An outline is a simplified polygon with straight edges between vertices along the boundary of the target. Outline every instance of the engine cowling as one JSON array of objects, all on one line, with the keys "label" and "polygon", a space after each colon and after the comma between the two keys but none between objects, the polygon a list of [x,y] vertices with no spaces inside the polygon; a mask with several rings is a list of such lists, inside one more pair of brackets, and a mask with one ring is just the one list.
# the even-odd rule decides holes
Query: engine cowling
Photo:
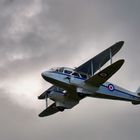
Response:
[{"label": "engine cowling", "polygon": [[48,94],[50,95],[48,96],[51,100],[56,101],[61,101],[61,103],[64,99],[64,94],[59,92],[52,91]]},{"label": "engine cowling", "polygon": [[49,98],[54,101],[55,101],[56,107],[58,107],[59,110],[62,111],[65,109],[69,109],[73,107],[79,103],[79,100],[76,100],[69,98],[68,99],[66,95],[65,97],[65,93],[58,92],[52,91],[51,93],[50,91]]}]

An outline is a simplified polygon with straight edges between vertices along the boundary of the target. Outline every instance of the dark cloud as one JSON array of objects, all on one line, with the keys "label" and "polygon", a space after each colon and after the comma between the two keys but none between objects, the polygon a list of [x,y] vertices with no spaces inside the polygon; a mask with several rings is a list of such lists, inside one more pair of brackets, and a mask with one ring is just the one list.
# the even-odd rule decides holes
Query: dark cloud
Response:
[{"label": "dark cloud", "polygon": [[139,26],[140,21],[139,8],[140,2],[137,0],[129,1],[131,0],[105,0],[107,1],[99,0],[69,0],[35,0],[31,1],[27,0],[0,0],[0,82],[0,108],[1,112],[0,119],[0,136],[2,140],[17,139],[35,139],[48,139],[52,140],[59,139],[78,139],[82,140],[87,139],[103,140],[120,139],[127,140],[131,139],[135,140],[139,139],[140,134],[139,133],[140,126],[139,115],[140,117],[139,106],[133,106],[129,103],[109,101],[105,100],[91,99],[88,98],[82,101],[80,105],[70,110],[63,113],[59,113],[50,117],[41,119],[36,115],[44,109],[44,104],[39,102],[36,98],[37,95],[41,94],[48,85],[41,78],[40,73],[44,70],[54,66],[69,66],[74,67],[79,65],[90,58],[97,53],[108,47],[119,40],[125,40],[125,46],[115,58],[115,60],[119,58],[126,58],[126,63],[118,73],[114,75],[111,81],[134,91],[139,86],[140,68],[139,54],[140,50],[139,43],[139,35],[140,37]]}]

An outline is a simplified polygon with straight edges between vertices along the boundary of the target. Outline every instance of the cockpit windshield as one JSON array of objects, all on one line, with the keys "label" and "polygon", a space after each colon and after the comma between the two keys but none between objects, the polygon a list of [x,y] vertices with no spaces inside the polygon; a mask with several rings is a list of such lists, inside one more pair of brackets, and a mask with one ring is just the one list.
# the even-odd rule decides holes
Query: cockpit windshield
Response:
[{"label": "cockpit windshield", "polygon": [[56,67],[58,68],[53,68],[49,70],[52,71],[68,74],[70,74],[74,71],[72,69],[63,67]]},{"label": "cockpit windshield", "polygon": [[59,69],[57,68],[51,68],[50,71],[57,71]]},{"label": "cockpit windshield", "polygon": [[58,67],[54,68],[51,68],[50,71],[55,72],[62,73],[68,75],[75,76],[73,77],[78,78],[87,79],[88,77],[88,75],[83,73],[77,72],[70,68],[64,67]]}]

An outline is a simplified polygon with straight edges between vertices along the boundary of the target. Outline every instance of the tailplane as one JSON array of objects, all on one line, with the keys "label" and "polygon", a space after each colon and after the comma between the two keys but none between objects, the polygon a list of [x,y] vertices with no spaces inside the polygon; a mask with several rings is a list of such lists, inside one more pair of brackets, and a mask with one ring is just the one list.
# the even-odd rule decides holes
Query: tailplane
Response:
[{"label": "tailplane", "polygon": [[[139,96],[139,100],[140,100],[140,87],[136,90],[135,94],[138,96]],[[140,101],[136,101],[132,101],[132,104],[135,105],[139,105],[140,103]]]},{"label": "tailplane", "polygon": [[139,87],[136,92],[139,97],[140,95],[140,87]]}]

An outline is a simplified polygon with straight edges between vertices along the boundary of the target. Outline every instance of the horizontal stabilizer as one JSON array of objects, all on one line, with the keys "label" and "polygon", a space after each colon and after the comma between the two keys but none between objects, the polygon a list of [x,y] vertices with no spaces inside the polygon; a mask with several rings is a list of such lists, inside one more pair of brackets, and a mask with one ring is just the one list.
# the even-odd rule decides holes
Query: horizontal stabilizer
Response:
[{"label": "horizontal stabilizer", "polygon": [[140,95],[140,87],[139,87],[136,92],[139,97]]},{"label": "horizontal stabilizer", "polygon": [[56,106],[54,102],[52,105],[51,105],[38,115],[40,116],[38,117],[43,117],[51,115],[55,113],[59,112],[59,110]]},{"label": "horizontal stabilizer", "polygon": [[106,68],[93,76],[85,81],[86,83],[94,86],[99,87],[105,82],[114,74],[120,69],[124,62],[123,58],[122,60],[119,60]]}]

